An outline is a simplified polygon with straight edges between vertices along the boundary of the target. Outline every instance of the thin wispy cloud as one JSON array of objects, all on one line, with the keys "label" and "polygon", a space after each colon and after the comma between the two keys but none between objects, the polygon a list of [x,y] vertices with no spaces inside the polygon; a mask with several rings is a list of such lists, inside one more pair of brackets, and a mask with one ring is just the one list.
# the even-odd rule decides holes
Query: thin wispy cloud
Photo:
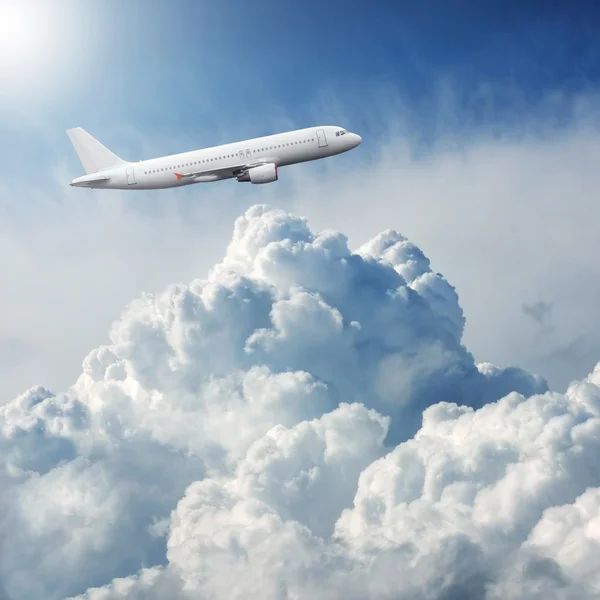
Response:
[{"label": "thin wispy cloud", "polygon": [[532,319],[541,326],[545,326],[552,311],[552,304],[547,303],[542,300],[540,300],[535,303],[530,305],[528,304],[523,304],[522,307],[523,313]]}]

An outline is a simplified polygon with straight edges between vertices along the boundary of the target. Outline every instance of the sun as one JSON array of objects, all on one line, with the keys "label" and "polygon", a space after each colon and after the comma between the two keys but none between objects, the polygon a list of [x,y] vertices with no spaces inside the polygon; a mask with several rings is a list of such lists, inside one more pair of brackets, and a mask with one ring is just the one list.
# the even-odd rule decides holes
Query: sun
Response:
[{"label": "sun", "polygon": [[4,51],[12,51],[17,49],[26,43],[27,35],[27,15],[14,4],[1,3],[0,6],[0,42]]},{"label": "sun", "polygon": [[0,88],[4,88],[0,96],[16,93],[20,97],[22,92],[30,92],[34,89],[39,89],[40,84],[44,86],[55,77],[63,59],[65,44],[61,25],[60,12],[56,10],[56,5],[53,1],[27,0],[0,0]]},{"label": "sun", "polygon": [[43,50],[42,46],[45,36],[40,26],[40,15],[34,4],[26,2],[19,3],[12,0],[0,0],[0,55],[2,63],[6,65],[12,63],[17,64],[29,61],[38,53]]},{"label": "sun", "polygon": [[62,102],[65,94],[80,90],[86,85],[87,79],[101,59],[101,48],[106,39],[105,26],[112,14],[103,10],[103,3],[86,2],[79,0],[0,0],[0,109],[9,108],[25,115],[31,109],[54,106],[56,102]]}]

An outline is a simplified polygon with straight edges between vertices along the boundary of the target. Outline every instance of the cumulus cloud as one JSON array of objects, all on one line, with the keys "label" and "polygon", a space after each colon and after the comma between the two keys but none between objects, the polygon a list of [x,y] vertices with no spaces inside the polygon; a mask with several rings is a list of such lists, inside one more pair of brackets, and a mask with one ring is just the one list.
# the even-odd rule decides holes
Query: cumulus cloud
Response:
[{"label": "cumulus cloud", "polygon": [[600,441],[600,368],[562,394],[549,392],[545,381],[518,368],[476,362],[462,342],[465,319],[455,290],[443,276],[434,272],[422,251],[399,233],[387,229],[353,252],[340,232],[311,230],[306,220],[259,204],[237,219],[225,256],[204,278],[141,297],[130,304],[110,331],[110,344],[89,352],[77,381],[62,395],[35,387],[0,409],[1,482],[0,576],[7,598],[198,598],[366,598],[523,597],[554,577],[565,593],[583,593],[598,585],[586,553],[569,553],[573,539],[593,549],[600,471],[594,461]]},{"label": "cumulus cloud", "polygon": [[[317,422],[303,423],[289,430],[281,428],[257,441],[232,477],[207,479],[192,484],[172,515],[168,544],[169,573],[179,578],[172,585],[186,597],[349,598],[595,598],[598,592],[597,555],[598,485],[600,470],[595,459],[600,438],[600,381],[593,376],[574,385],[566,395],[548,393],[527,398],[515,393],[477,410],[442,402],[425,410],[423,426],[417,435],[371,463],[361,472],[351,505],[338,516],[332,536],[306,521],[306,506],[289,511],[289,496],[304,497],[310,504],[311,517],[328,512],[327,499],[337,499],[335,490],[311,493],[308,482],[317,478],[327,452],[327,445],[310,443],[302,433],[318,431]],[[343,406],[333,412],[346,412],[343,419],[327,419],[332,434],[348,443],[356,437],[351,431],[351,407],[359,421],[368,420],[376,442],[381,424],[363,408]],[[284,449],[296,446],[297,462],[288,473],[279,464],[291,465]],[[108,585],[97,598],[120,598]],[[83,597],[94,598],[101,590],[93,590]],[[302,451],[303,437],[312,457]],[[338,477],[343,471],[343,462],[337,465]],[[249,470],[253,474],[251,486],[247,482]],[[345,433],[335,430],[343,422]]]}]

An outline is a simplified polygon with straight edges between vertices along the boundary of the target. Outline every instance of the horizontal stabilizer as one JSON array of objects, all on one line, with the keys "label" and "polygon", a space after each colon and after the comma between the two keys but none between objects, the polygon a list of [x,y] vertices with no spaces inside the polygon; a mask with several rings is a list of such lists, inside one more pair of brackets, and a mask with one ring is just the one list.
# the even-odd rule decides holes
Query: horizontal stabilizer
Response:
[{"label": "horizontal stabilizer", "polygon": [[90,174],[122,164],[126,162],[116,155],[83,129],[78,127],[67,130],[67,134],[79,158],[86,173]]},{"label": "horizontal stabilizer", "polygon": [[86,175],[78,178],[72,181],[70,185],[77,187],[86,187],[92,184],[97,183],[103,181],[107,181],[111,178],[109,176],[98,174],[100,175]]}]

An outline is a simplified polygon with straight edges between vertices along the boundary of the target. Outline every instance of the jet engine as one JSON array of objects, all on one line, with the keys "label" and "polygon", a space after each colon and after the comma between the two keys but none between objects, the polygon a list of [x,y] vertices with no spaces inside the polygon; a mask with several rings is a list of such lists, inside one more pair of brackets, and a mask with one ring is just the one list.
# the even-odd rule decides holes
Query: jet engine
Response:
[{"label": "jet engine", "polygon": [[266,164],[251,168],[236,179],[240,182],[250,182],[254,184],[261,184],[273,182],[278,180],[278,174],[277,165],[273,163]]}]

